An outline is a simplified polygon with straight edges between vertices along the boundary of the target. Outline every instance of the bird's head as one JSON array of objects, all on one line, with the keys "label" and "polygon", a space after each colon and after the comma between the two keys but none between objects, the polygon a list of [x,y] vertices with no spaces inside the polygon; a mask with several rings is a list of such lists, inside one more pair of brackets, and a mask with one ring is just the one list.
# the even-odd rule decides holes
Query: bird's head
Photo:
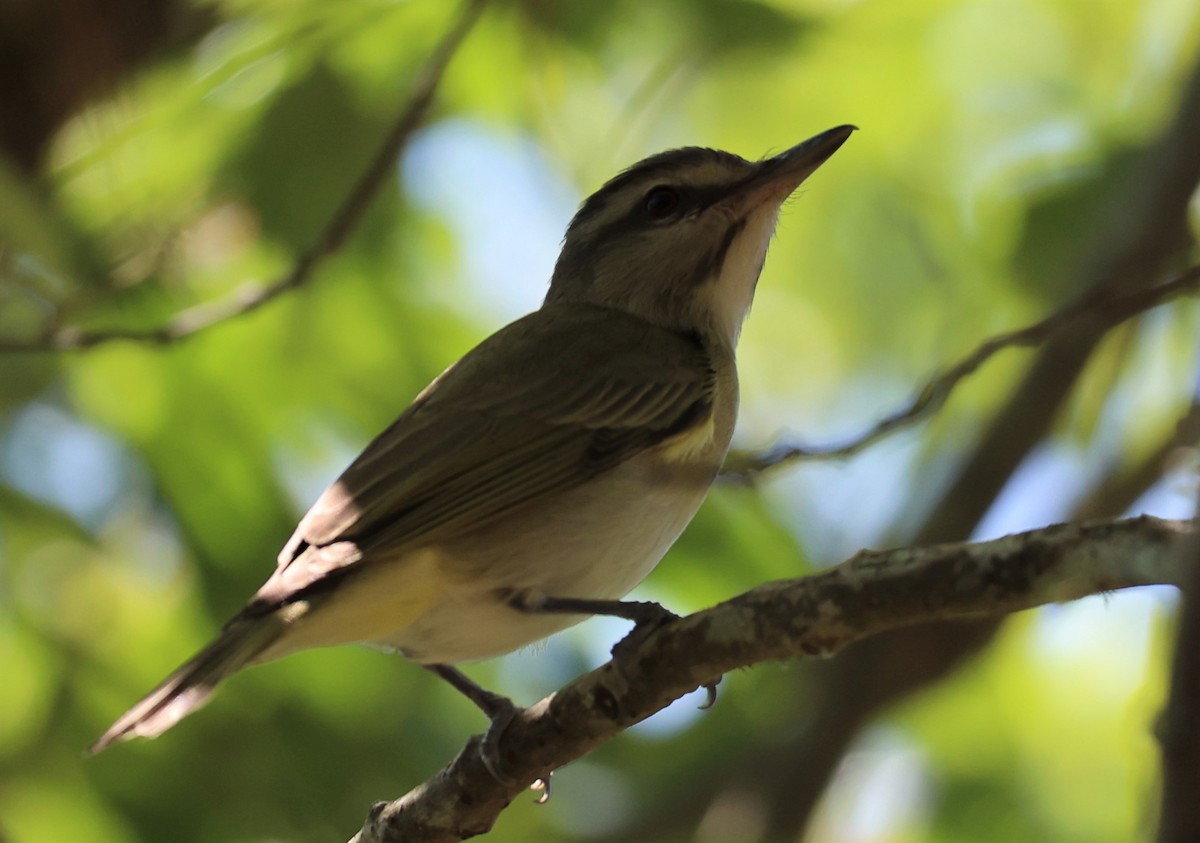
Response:
[{"label": "bird's head", "polygon": [[716,334],[733,346],[749,308],[781,204],[813,172],[843,144],[855,127],[844,125],[826,131],[774,157],[754,162],[724,151],[692,147],[668,151],[643,160],[613,178],[586,200],[569,225],[546,299],[547,304],[566,301],[590,303],[617,308],[670,328]]}]

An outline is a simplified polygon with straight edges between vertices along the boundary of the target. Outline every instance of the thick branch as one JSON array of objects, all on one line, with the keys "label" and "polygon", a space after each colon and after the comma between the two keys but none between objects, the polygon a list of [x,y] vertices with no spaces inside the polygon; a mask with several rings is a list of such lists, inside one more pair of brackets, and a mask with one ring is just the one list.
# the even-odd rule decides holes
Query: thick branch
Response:
[{"label": "thick branch", "polygon": [[680,697],[734,669],[766,661],[835,652],[853,641],[890,629],[933,620],[996,615],[1126,587],[1151,584],[1179,584],[1184,548],[1198,534],[1194,523],[1143,517],[1121,521],[1055,526],[973,545],[959,543],[920,548],[861,552],[835,568],[803,578],[770,583],[657,630],[635,644],[630,639],[614,648],[614,659],[519,714],[500,741],[500,756],[513,783],[503,785],[491,777],[479,758],[478,736],[471,739],[450,766],[397,801],[377,804],[352,843],[444,843],[483,834],[526,785],[577,758]]},{"label": "thick branch", "polygon": [[417,77],[414,86],[379,151],[314,241],[299,257],[287,273],[268,285],[241,290],[225,299],[194,306],[177,314],[161,326],[149,329],[111,329],[91,331],[69,326],[54,327],[46,334],[32,340],[0,340],[0,352],[25,352],[79,350],[118,340],[164,345],[186,339],[214,326],[251,312],[309,281],[319,263],[338,249],[360,224],[380,188],[386,181],[399,155],[428,112],[439,84],[453,56],[479,17],[488,0],[465,0],[461,13],[436,47]]}]

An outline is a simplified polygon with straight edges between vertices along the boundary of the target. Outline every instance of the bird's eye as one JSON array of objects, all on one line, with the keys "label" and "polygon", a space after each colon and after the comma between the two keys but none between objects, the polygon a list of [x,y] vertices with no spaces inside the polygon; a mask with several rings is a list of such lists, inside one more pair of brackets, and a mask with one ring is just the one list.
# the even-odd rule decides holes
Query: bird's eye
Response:
[{"label": "bird's eye", "polygon": [[664,185],[653,187],[646,195],[644,201],[644,209],[652,219],[661,220],[670,216],[678,209],[681,200],[678,191],[672,187]]}]

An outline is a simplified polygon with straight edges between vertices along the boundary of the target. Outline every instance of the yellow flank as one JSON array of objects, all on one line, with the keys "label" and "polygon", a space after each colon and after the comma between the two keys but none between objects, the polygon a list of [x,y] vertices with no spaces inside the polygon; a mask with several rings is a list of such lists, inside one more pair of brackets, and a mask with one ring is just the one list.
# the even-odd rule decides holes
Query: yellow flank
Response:
[{"label": "yellow flank", "polygon": [[308,612],[296,617],[278,643],[265,655],[270,659],[311,647],[322,647],[348,643],[388,640],[410,627],[440,595],[449,583],[442,571],[439,552],[433,548],[420,548],[403,554],[398,558],[373,561],[349,576],[326,597],[314,603]]},{"label": "yellow flank", "polygon": [[689,462],[694,461],[704,453],[713,443],[715,431],[714,418],[714,413],[710,412],[703,422],[664,442],[657,451],[667,462]]}]

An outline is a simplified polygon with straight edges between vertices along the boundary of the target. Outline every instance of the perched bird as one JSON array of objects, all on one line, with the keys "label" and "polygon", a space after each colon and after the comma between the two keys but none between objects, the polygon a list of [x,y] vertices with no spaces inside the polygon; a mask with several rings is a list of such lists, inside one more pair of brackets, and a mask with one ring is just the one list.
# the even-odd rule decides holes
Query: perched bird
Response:
[{"label": "perched bird", "polygon": [[511,702],[474,684],[452,665],[507,653],[598,613],[655,623],[670,614],[656,604],[620,602],[653,568],[694,516],[726,456],[739,400],[734,351],[784,199],[847,140],[854,127],[844,124],[757,163],[713,149],[685,148],[654,155],[618,175],[585,201],[569,225],[543,306],[492,335],[437,377],[316,501],[281,551],[275,572],[214,640],[128,711],[89,748],[92,753],[131,736],[156,737],[206,701],[220,682],[241,669],[310,648],[362,641],[391,648],[442,676],[486,711],[497,735],[516,710]]}]

